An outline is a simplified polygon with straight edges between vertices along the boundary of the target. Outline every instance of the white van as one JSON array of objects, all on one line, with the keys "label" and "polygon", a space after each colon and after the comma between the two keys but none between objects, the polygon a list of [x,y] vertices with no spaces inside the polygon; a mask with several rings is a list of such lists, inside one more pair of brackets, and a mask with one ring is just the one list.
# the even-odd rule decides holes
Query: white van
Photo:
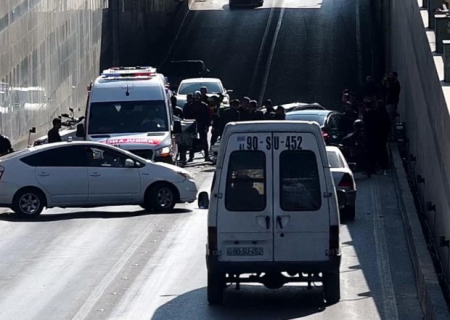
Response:
[{"label": "white van", "polygon": [[209,208],[208,223],[207,263],[208,273],[208,300],[210,304],[221,304],[226,284],[235,283],[239,287],[240,283],[261,283],[274,290],[289,282],[323,283],[325,300],[331,305],[340,301],[340,276],[339,272],[341,257],[339,208],[335,188],[320,127],[315,122],[295,121],[255,121],[228,124],[224,130],[211,191],[211,201],[206,191],[199,194],[199,208]]},{"label": "white van", "polygon": [[170,101],[170,92],[166,85],[166,79],[153,67],[123,67],[104,70],[89,88],[89,95],[86,110],[85,123],[77,125],[77,136],[89,141],[95,141],[123,148],[141,157],[151,160],[172,163],[176,163],[177,149],[175,134],[181,133],[181,123],[173,119],[173,112]]}]

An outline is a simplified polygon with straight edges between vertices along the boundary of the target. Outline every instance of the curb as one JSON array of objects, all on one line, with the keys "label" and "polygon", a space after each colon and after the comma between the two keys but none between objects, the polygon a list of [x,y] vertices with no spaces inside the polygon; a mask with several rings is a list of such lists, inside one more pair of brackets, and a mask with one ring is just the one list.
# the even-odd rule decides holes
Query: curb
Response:
[{"label": "curb", "polygon": [[405,171],[403,167],[403,163],[398,148],[391,145],[392,165],[393,178],[398,198],[399,206],[405,228],[406,237],[409,251],[413,265],[419,301],[424,315],[424,319],[437,320],[446,320],[450,319],[450,314],[440,286],[436,272],[432,261],[418,216],[414,200]]}]

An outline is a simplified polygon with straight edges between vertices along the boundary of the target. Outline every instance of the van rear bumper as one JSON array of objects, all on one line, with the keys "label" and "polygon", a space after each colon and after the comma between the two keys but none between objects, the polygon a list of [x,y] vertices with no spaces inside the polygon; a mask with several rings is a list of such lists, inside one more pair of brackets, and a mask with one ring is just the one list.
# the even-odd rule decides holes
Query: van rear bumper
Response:
[{"label": "van rear bumper", "polygon": [[330,272],[335,272],[340,269],[341,259],[341,255],[336,256],[332,256],[329,260],[323,261],[285,262],[227,262],[218,261],[216,257],[206,256],[208,270],[215,272],[240,274],[249,273],[260,273],[275,272],[273,273],[289,272],[296,273],[300,272],[307,273]]}]

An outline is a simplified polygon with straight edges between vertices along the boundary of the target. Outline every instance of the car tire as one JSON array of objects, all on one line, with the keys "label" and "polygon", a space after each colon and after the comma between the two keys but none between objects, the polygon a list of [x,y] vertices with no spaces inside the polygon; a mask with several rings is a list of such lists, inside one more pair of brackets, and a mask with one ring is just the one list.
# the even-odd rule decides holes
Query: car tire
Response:
[{"label": "car tire", "polygon": [[150,188],[146,194],[142,207],[148,211],[153,210],[159,212],[168,212],[172,211],[175,206],[177,202],[177,195],[176,188],[168,183],[158,183],[150,187]]},{"label": "car tire", "polygon": [[208,270],[207,289],[207,295],[208,303],[211,305],[221,305],[223,302],[225,283],[224,275],[220,273],[214,272],[212,272]]},{"label": "car tire", "polygon": [[27,188],[18,191],[13,198],[12,209],[17,217],[22,218],[35,218],[39,216],[42,212],[46,205],[45,201],[45,197],[43,193],[39,189],[31,188]]},{"label": "car tire", "polygon": [[335,272],[327,272],[323,273],[323,283],[324,297],[328,305],[332,305],[338,303],[340,299],[340,275],[339,271]]},{"label": "car tire", "polygon": [[356,208],[353,206],[348,206],[344,208],[344,212],[343,218],[348,221],[351,221],[355,220],[356,214]]}]

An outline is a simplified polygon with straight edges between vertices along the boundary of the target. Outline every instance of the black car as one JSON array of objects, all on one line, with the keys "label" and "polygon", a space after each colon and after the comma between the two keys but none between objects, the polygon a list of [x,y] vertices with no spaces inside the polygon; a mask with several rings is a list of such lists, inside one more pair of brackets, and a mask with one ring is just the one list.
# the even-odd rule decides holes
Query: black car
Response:
[{"label": "black car", "polygon": [[340,129],[340,123],[342,115],[341,113],[336,111],[330,110],[299,110],[286,113],[286,120],[295,120],[310,121],[314,121],[318,123],[322,130],[324,139],[327,145],[339,144],[344,136],[344,133]]},{"label": "black car", "polygon": [[231,10],[237,6],[251,6],[255,7],[258,6],[262,6],[264,2],[263,0],[229,0],[229,6]]},{"label": "black car", "polygon": [[180,60],[176,61],[171,61],[162,66],[160,71],[164,76],[168,78],[168,81],[172,90],[176,90],[182,80],[190,78],[194,78],[205,77],[210,73],[210,71],[202,60]]}]

